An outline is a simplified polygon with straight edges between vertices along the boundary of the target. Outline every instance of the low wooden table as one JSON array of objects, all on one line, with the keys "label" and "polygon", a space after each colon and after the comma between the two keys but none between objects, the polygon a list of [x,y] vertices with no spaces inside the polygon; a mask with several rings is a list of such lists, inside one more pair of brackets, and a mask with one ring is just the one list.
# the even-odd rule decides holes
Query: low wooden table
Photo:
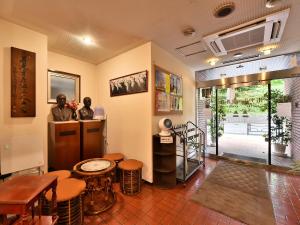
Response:
[{"label": "low wooden table", "polygon": [[[1,184],[0,185],[0,214],[4,214],[4,225],[8,223],[6,215],[9,214],[13,214],[20,215],[21,219],[17,220],[15,224],[36,224],[38,219],[38,224],[55,224],[57,220],[56,211],[56,195],[57,177],[53,176],[18,176]],[[53,193],[52,200],[52,211],[55,215],[49,216],[52,218],[41,216],[41,205],[40,198],[43,193],[47,191],[52,188]],[[39,216],[35,218],[34,211],[34,203],[38,200]],[[31,209],[31,219],[29,219],[30,211]]]},{"label": "low wooden table", "polygon": [[84,200],[84,211],[86,215],[93,215],[98,214],[112,207],[115,202],[115,195],[112,184],[112,178],[114,169],[116,165],[114,161],[102,158],[96,158],[92,159],[88,159],[78,163],[74,166],[73,170],[85,180],[86,184],[86,194]]}]

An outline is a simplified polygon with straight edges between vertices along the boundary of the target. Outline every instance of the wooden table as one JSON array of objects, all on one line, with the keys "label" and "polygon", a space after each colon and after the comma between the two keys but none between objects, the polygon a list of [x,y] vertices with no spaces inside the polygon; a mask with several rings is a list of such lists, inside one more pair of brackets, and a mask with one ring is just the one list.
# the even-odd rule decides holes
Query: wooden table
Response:
[{"label": "wooden table", "polygon": [[[6,216],[8,214],[15,214],[20,215],[20,219],[15,224],[35,224],[37,219],[34,215],[34,203],[38,201],[39,214],[38,218],[39,220],[38,224],[55,224],[57,219],[56,212],[56,195],[57,177],[53,176],[18,176],[1,184],[0,185],[0,214],[4,214],[4,225],[8,223]],[[53,193],[52,198],[52,212],[54,212],[53,216],[50,217],[53,219],[46,218],[41,216],[41,205],[40,198],[43,193],[47,191],[52,188]],[[31,220],[29,219],[30,209],[31,211]]]},{"label": "wooden table", "polygon": [[[86,184],[86,194],[84,200],[84,211],[86,215],[95,215],[107,210],[112,207],[116,200],[115,195],[112,184],[112,178],[114,170],[116,164],[114,161],[102,158],[95,158],[91,159],[85,160],[76,164],[72,169],[85,180]],[[90,164],[91,168],[84,169],[84,165]],[[106,165],[102,167],[103,163]]]}]

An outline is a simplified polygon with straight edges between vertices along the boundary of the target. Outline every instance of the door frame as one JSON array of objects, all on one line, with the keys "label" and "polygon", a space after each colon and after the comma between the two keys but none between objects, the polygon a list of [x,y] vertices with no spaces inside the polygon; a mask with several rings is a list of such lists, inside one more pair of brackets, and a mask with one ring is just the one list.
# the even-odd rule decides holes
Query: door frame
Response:
[{"label": "door frame", "polygon": [[[268,97],[267,101],[268,107],[268,146],[267,163],[265,164],[272,165],[271,156],[271,82],[269,82],[267,83],[268,87]],[[219,156],[219,137],[218,133],[219,129],[218,112],[218,87],[214,87],[216,88],[215,100],[216,108],[215,116],[216,126],[216,156]],[[259,85],[261,84],[257,84],[255,85]]]}]

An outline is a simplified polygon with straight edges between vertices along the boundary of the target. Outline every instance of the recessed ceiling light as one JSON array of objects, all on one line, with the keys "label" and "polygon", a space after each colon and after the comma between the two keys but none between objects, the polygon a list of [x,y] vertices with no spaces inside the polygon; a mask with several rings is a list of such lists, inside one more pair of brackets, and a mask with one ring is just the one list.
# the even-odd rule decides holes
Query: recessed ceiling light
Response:
[{"label": "recessed ceiling light", "polygon": [[86,36],[82,38],[83,43],[87,45],[89,45],[93,44],[93,40],[88,36]]},{"label": "recessed ceiling light", "polygon": [[265,55],[270,55],[272,51],[278,47],[277,45],[269,45],[262,47],[257,50]]},{"label": "recessed ceiling light", "polygon": [[217,58],[211,58],[207,60],[207,64],[208,63],[212,66],[216,65],[216,63],[220,60]]},{"label": "recessed ceiling light", "polygon": [[244,53],[239,52],[237,54],[236,52],[233,56],[234,58],[238,58],[244,55],[242,54]]},{"label": "recessed ceiling light", "polygon": [[265,7],[266,6],[268,8],[272,8],[278,6],[280,4],[281,0],[267,0],[266,3]]}]

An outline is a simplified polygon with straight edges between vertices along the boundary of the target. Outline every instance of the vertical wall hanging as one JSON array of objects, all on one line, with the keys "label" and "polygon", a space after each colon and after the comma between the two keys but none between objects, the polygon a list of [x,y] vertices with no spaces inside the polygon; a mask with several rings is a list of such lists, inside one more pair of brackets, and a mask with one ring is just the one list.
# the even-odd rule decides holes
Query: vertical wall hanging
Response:
[{"label": "vertical wall hanging", "polygon": [[12,47],[11,48],[11,117],[36,117],[36,98],[35,87],[36,65],[36,54],[32,52]]}]

